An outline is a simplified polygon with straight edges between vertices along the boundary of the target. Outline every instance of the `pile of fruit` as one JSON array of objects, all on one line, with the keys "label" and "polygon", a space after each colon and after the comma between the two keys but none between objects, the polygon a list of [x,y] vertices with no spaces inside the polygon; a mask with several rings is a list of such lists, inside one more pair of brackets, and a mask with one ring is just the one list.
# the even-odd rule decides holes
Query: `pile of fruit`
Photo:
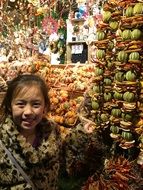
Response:
[{"label": "pile of fruit", "polygon": [[66,87],[68,91],[79,91],[84,92],[88,87],[90,83],[91,83],[95,76],[95,67],[93,64],[85,65],[82,66],[77,64],[78,65],[73,66],[67,65],[65,67],[61,68],[56,68],[55,70],[54,66],[51,70],[50,81],[51,86],[56,87]]},{"label": "pile of fruit", "polygon": [[75,97],[77,98],[71,98],[70,93],[66,90],[62,90],[58,88],[51,88],[49,92],[50,102],[51,104],[50,113],[48,113],[48,117],[52,118],[55,121],[61,125],[62,125],[66,127],[73,127],[76,123],[78,119],[77,112],[79,106],[83,98],[83,96]]}]

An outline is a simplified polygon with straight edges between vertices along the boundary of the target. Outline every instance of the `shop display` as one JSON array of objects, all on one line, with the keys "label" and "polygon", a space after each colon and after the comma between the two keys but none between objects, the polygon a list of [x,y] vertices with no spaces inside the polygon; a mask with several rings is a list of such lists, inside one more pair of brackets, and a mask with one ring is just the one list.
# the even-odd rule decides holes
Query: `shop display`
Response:
[{"label": "shop display", "polygon": [[[49,94],[51,105],[50,111],[45,115],[59,124],[61,135],[63,142],[70,133],[71,129],[76,132],[71,143],[76,155],[80,155],[76,160],[73,155],[68,161],[67,172],[68,178],[79,177],[83,174],[84,178],[78,187],[69,187],[62,190],[109,190],[113,189],[120,190],[139,190],[143,189],[143,98],[143,72],[142,68],[143,62],[143,0],[108,0],[104,1],[99,0],[95,1],[75,0],[69,1],[65,0],[59,1],[34,0],[25,0],[19,1],[4,0],[0,2],[0,78],[0,105],[1,105],[7,86],[11,79],[20,74],[27,73],[33,73],[44,78],[50,89]],[[98,137],[105,146],[95,144]],[[106,155],[100,160],[99,155]],[[76,131],[81,131],[81,137]],[[96,146],[100,148],[95,150]],[[82,161],[86,159],[86,163]]]}]

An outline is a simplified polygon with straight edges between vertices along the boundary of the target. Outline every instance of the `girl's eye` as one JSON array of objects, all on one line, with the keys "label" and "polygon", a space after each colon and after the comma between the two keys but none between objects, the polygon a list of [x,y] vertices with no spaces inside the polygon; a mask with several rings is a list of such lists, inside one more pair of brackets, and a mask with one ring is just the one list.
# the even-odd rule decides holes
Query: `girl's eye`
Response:
[{"label": "girl's eye", "polygon": [[40,107],[42,105],[39,103],[33,103],[33,106],[36,108]]},{"label": "girl's eye", "polygon": [[20,107],[24,107],[26,105],[22,102],[17,102],[16,105]]}]

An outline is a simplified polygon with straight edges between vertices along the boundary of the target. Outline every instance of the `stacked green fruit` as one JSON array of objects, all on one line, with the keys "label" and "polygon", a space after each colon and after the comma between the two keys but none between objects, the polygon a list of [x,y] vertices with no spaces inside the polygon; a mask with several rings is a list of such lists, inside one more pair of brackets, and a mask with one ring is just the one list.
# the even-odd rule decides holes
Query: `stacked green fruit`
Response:
[{"label": "stacked green fruit", "polygon": [[[117,110],[120,109],[121,113],[119,121],[115,120],[117,125],[120,129],[120,141],[119,145],[124,149],[129,149],[135,146],[135,141],[134,137],[136,133],[135,129],[135,125],[136,121],[139,117],[139,109],[138,105],[140,93],[140,79],[142,71],[143,46],[141,45],[143,42],[143,35],[142,30],[143,22],[143,3],[141,3],[136,0],[134,3],[128,5],[124,2],[123,13],[121,19],[116,37],[116,59],[115,64],[114,87],[114,92],[113,96],[116,107],[116,113],[114,108],[111,113],[111,118],[114,122],[113,117],[117,117],[118,113]],[[111,133],[113,133],[113,129],[111,127]],[[113,127],[115,125],[113,121]]]}]

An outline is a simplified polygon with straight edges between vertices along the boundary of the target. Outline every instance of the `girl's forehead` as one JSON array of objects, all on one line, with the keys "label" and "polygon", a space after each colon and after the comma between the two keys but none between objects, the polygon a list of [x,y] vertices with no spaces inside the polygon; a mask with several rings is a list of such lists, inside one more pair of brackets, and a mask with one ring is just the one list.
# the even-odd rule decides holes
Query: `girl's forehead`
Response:
[{"label": "girl's forehead", "polygon": [[41,89],[38,84],[37,86],[36,84],[34,85],[27,84],[27,85],[17,87],[17,88],[14,93],[13,96],[13,98],[20,97],[27,97],[25,96],[32,97],[39,96],[43,96]]}]

